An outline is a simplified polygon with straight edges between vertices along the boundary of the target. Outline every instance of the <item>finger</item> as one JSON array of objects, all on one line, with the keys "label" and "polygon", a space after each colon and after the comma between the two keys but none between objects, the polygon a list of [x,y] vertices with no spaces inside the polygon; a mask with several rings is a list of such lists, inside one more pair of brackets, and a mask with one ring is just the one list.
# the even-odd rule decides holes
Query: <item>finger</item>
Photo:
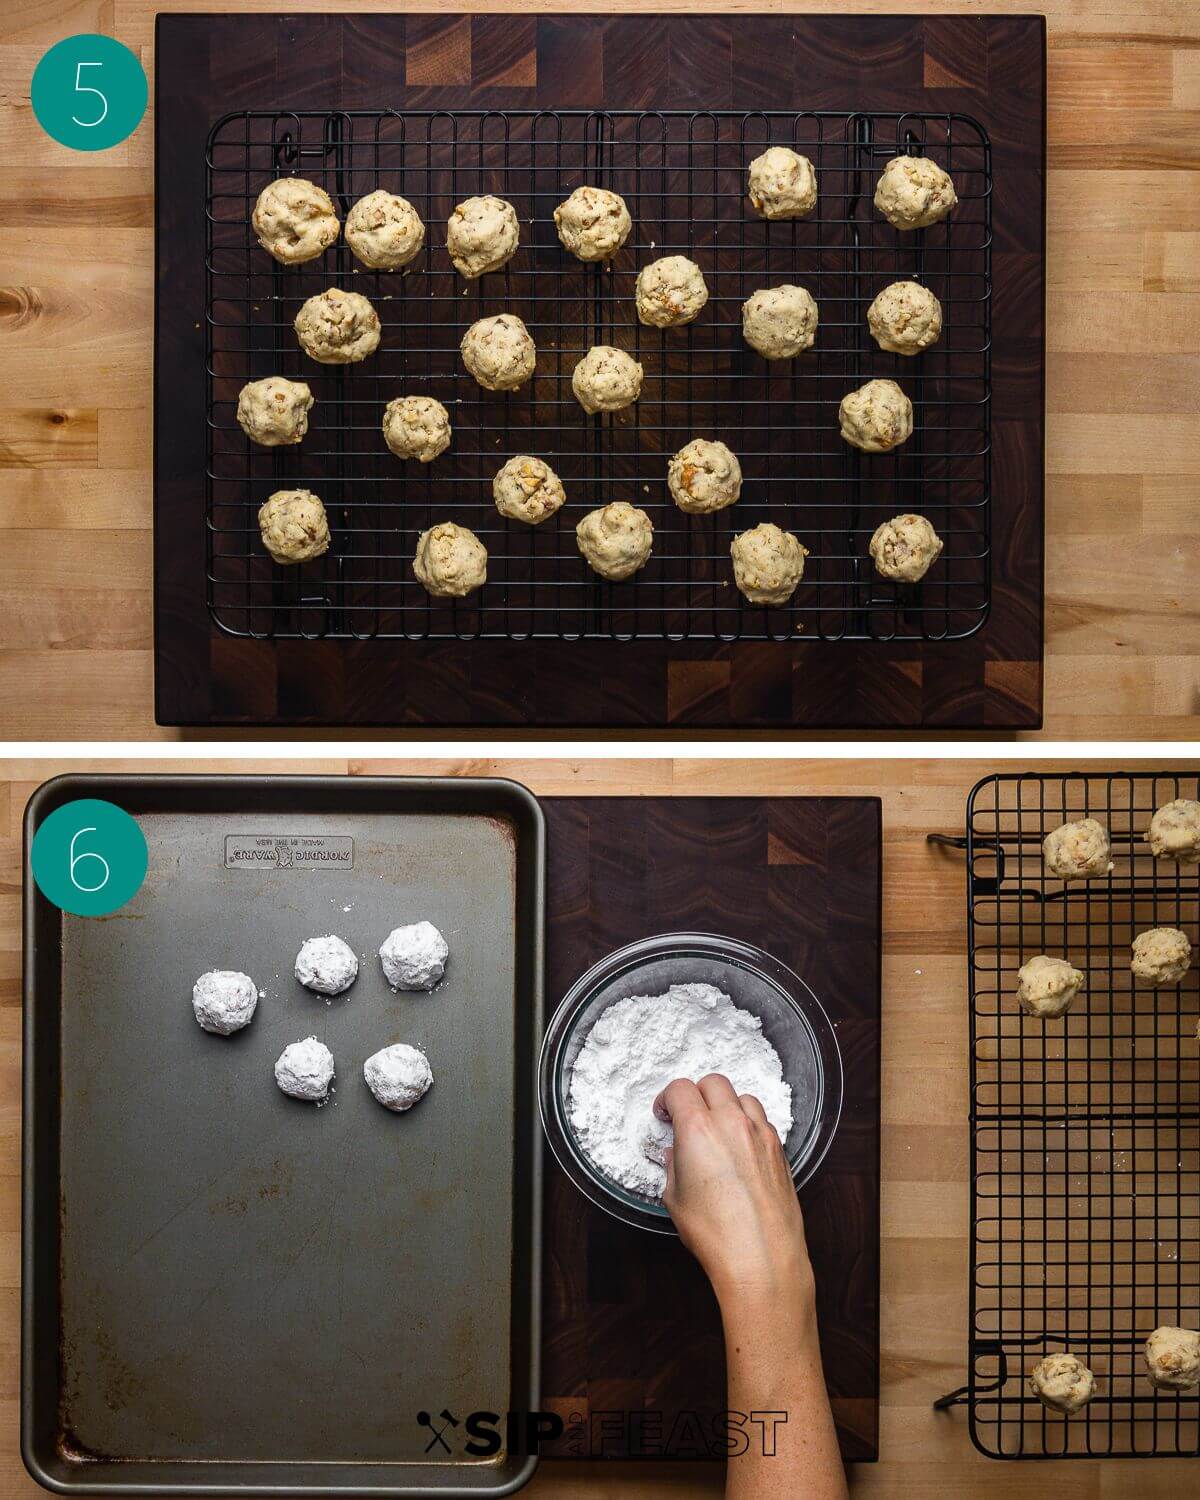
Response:
[{"label": "finger", "polygon": [[757,1097],[751,1094],[743,1094],[738,1096],[738,1101],[743,1111],[756,1125],[770,1126],[765,1110]]},{"label": "finger", "polygon": [[677,1185],[675,1163],[675,1152],[673,1146],[666,1148],[663,1154],[662,1165],[666,1175],[662,1195],[662,1200],[669,1213],[673,1213],[672,1205],[674,1201]]},{"label": "finger", "polygon": [[652,1106],[654,1115],[662,1122],[674,1124],[677,1120],[707,1109],[705,1101],[696,1084],[686,1079],[675,1079],[657,1095]]},{"label": "finger", "polygon": [[709,1108],[713,1109],[731,1105],[737,1106],[738,1101],[737,1096],[728,1078],[720,1073],[713,1073],[702,1078],[696,1086]]}]

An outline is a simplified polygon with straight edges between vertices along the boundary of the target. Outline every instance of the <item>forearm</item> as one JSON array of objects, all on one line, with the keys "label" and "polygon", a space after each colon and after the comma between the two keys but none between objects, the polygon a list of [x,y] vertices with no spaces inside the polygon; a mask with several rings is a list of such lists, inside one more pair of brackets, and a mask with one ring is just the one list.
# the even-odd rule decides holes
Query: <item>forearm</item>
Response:
[{"label": "forearm", "polygon": [[[845,1500],[847,1488],[822,1369],[812,1287],[792,1288],[777,1296],[758,1291],[721,1297],[728,1375],[728,1399],[731,1412],[786,1413],[786,1421],[746,1424],[750,1442],[747,1451],[728,1460],[725,1500]],[[774,1452],[764,1452],[764,1434],[769,1434]]]}]

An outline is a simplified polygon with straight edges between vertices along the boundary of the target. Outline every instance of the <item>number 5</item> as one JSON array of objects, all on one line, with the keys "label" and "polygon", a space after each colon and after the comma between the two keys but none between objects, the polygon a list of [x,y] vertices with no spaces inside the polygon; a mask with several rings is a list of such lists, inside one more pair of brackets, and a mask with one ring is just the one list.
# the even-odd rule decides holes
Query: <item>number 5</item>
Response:
[{"label": "number 5", "polygon": [[72,122],[84,128],[92,128],[102,123],[107,115],[109,106],[107,98],[100,89],[82,84],[81,75],[84,67],[102,67],[101,62],[78,62],[77,67],[75,92],[94,94],[102,101],[102,110],[99,116],[91,121],[84,121],[73,115]]},{"label": "number 5", "polygon": [[[69,854],[69,871],[72,884],[83,893],[90,894],[100,891],[107,884],[110,877],[110,868],[108,862],[98,853],[85,851],[77,855],[75,851],[76,841],[85,834],[97,831],[95,827],[80,828],[71,839]],[[103,876],[96,885],[90,886],[84,885],[76,877],[76,868],[87,859],[97,860],[103,868]]]}]

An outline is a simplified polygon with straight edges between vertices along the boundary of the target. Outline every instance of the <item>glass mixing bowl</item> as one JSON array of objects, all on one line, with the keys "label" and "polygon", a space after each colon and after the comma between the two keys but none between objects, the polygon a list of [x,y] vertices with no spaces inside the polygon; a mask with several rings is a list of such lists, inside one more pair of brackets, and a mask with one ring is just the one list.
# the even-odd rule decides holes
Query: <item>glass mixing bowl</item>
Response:
[{"label": "glass mixing bowl", "polygon": [[730,938],[702,933],[676,933],[647,938],[618,950],[589,969],[571,986],[547,1027],[540,1056],[539,1078],[541,1115],[547,1138],[562,1169],[590,1201],[625,1223],[660,1233],[676,1232],[662,1203],[631,1192],[602,1174],[588,1159],[574,1137],[566,1106],[572,1066],[590,1030],[606,1007],[629,996],[664,994],[673,983],[701,982],[713,984],[761,1020],[763,1034],[780,1055],[784,1078],[792,1087],[794,1120],[785,1147],[794,1182],[799,1188],[815,1173],[833,1141],[841,1115],[843,1078],[840,1053],[832,1024],[810,987],[784,964],[759,949]]}]

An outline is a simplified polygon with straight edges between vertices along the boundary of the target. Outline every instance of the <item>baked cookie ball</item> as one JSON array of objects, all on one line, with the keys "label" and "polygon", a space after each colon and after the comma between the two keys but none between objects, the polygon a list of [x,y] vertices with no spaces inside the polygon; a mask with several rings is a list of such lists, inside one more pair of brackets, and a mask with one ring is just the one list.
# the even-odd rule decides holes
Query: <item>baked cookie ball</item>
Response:
[{"label": "baked cookie ball", "polygon": [[903,356],[914,356],[934,344],[941,334],[943,318],[941,304],[931,291],[919,283],[911,281],[898,281],[884,288],[875,298],[868,309],[867,317],[870,333],[883,350]]},{"label": "baked cookie ball", "polygon": [[1200,1384],[1200,1332],[1174,1326],[1163,1326],[1155,1329],[1146,1341],[1144,1355],[1150,1381],[1158,1389],[1170,1391],[1186,1391]]},{"label": "baked cookie ball", "polygon": [[616,501],[590,512],[576,527],[577,544],[581,554],[595,572],[612,581],[626,580],[643,567],[651,554],[653,535],[653,526],[646,512],[625,501]]},{"label": "baked cookie ball", "polygon": [[281,1091],[291,1097],[310,1102],[319,1102],[327,1098],[334,1075],[334,1058],[329,1048],[315,1037],[311,1036],[286,1047],[277,1060],[274,1067],[275,1080]]},{"label": "baked cookie ball", "polygon": [[1051,1018],[1064,1014],[1074,1002],[1084,982],[1085,975],[1063,959],[1043,955],[1032,957],[1018,971],[1017,999],[1023,1010],[1034,1017]]},{"label": "baked cookie ball", "polygon": [[493,479],[493,497],[497,509],[502,516],[531,525],[537,525],[558,511],[565,502],[565,491],[560,479],[551,467],[541,459],[530,455],[517,455],[507,461]]},{"label": "baked cookie ball", "polygon": [[744,340],[767,360],[789,359],[810,348],[814,342],[818,323],[818,307],[814,299],[805,288],[784,283],[780,286],[756,290],[742,306],[742,327]]},{"label": "baked cookie ball", "polygon": [[251,440],[265,448],[299,443],[307,435],[308,413],[315,403],[309,385],[279,376],[271,376],[245,384],[238,395],[237,420],[242,429]]},{"label": "baked cookie ball", "polygon": [[422,249],[425,239],[425,226],[413,205],[404,197],[377,189],[358,200],[348,213],[345,229],[346,238],[355,257],[368,268],[387,270],[400,269],[412,262]]},{"label": "baked cookie ball", "polygon": [[1145,837],[1155,857],[1174,860],[1181,864],[1200,864],[1200,802],[1189,799],[1175,799],[1155,811]]},{"label": "baked cookie ball", "polygon": [[894,228],[905,231],[928,227],[946,218],[958,202],[950,176],[931,159],[921,156],[899,156],[888,162],[877,184],[874,199],[875,206]]},{"label": "baked cookie ball", "polygon": [[393,990],[430,992],[443,977],[449,954],[448,944],[436,926],[426,919],[391,930],[378,951],[386,980]]},{"label": "baked cookie ball", "polygon": [[408,396],[394,399],[385,408],[382,424],[383,435],[390,451],[398,457],[428,463],[449,448],[451,437],[451,425],[448,411],[442,403],[429,396]]},{"label": "baked cookie ball", "polygon": [[723,442],[695,438],[671,458],[668,468],[668,487],[675,502],[682,511],[695,514],[707,514],[727,508],[738,501],[742,484],[742,472],[738,459]]},{"label": "baked cookie ball", "polygon": [[326,553],[330,544],[330,534],[325,508],[317,495],[306,489],[292,489],[273,492],[259,510],[258,521],[263,545],[275,562],[281,564],[296,564],[312,560]]},{"label": "baked cookie ball", "polygon": [[310,298],[301,307],[294,322],[294,328],[301,347],[312,359],[324,364],[342,364],[360,362],[376,350],[380,341],[380,320],[370,301],[360,293],[331,288]]},{"label": "baked cookie ball", "polygon": [[570,197],[554,209],[554,218],[560,240],[566,250],[585,263],[608,260],[623,246],[631,230],[632,222],[625,200],[618,193],[588,184],[575,188]]},{"label": "baked cookie ball", "polygon": [[420,533],[413,565],[414,574],[427,592],[436,597],[462,598],[478,588],[486,581],[487,550],[472,530],[450,522],[444,522]]},{"label": "baked cookie ball", "polygon": [[1189,939],[1182,931],[1169,927],[1158,927],[1137,934],[1133,942],[1131,968],[1133,974],[1154,987],[1172,986],[1180,983],[1189,969],[1192,949]]},{"label": "baked cookie ball", "polygon": [[868,549],[878,573],[884,578],[911,583],[921,580],[942,552],[944,544],[929,521],[924,516],[908,513],[895,517],[879,526],[873,534]]},{"label": "baked cookie ball", "polygon": [[536,367],[536,346],[523,321],[515,315],[507,313],[478,320],[469,327],[460,344],[460,351],[467,370],[483,388],[494,391],[516,390],[533,375]]},{"label": "baked cookie ball", "polygon": [[1029,1377],[1030,1389],[1047,1409],[1069,1415],[1078,1411],[1092,1399],[1095,1387],[1093,1373],[1077,1357],[1069,1353],[1051,1354],[1034,1366]]},{"label": "baked cookie ball", "polygon": [[396,1043],[377,1052],[365,1061],[363,1070],[366,1083],[376,1100],[385,1107],[395,1112],[405,1112],[421,1099],[432,1085],[433,1075],[425,1054],[418,1049],[403,1043]]},{"label": "baked cookie ball", "polygon": [[687,324],[695,319],[708,300],[708,291],[700,266],[681,254],[661,258],[646,265],[638,274],[635,290],[637,316],[643,324],[663,328]]},{"label": "baked cookie ball", "polygon": [[516,210],[507,201],[491,195],[470,198],[457,205],[449,218],[447,228],[447,248],[455,268],[467,279],[474,279],[503,267],[514,255],[519,243],[519,228]]},{"label": "baked cookie ball", "polygon": [[640,1143],[642,1155],[665,1170],[667,1163],[667,1151],[673,1147],[674,1137],[673,1127],[652,1117]]},{"label": "baked cookie ball", "polygon": [[252,226],[263,249],[281,263],[292,264],[310,261],[321,255],[338,237],[339,223],[332,200],[322,188],[304,179],[283,177],[270,184],[260,193],[251,216]]},{"label": "baked cookie ball", "polygon": [[294,964],[294,974],[299,983],[319,994],[330,997],[342,993],[354,983],[358,973],[358,958],[346,942],[336,935],[328,934],[307,939],[298,951]]},{"label": "baked cookie ball", "polygon": [[910,400],[895,382],[885,379],[873,379],[842,398],[839,409],[840,432],[845,441],[866,452],[879,453],[890,451],[905,441],[911,435],[913,424],[913,410]]},{"label": "baked cookie ball", "polygon": [[253,1017],[259,996],[257,988],[249,976],[239,971],[218,971],[204,972],[193,985],[192,999],[195,1018],[203,1030],[214,1034],[229,1035],[249,1024]]},{"label": "baked cookie ball", "polygon": [[736,587],[752,604],[783,605],[790,599],[802,577],[808,551],[793,534],[782,530],[772,523],[764,523],[735,537],[730,545]]},{"label": "baked cookie ball", "polygon": [[1046,874],[1065,880],[1080,879],[1107,875],[1113,870],[1108,834],[1103,825],[1090,817],[1080,820],[1068,822],[1050,832],[1043,842],[1044,862]]},{"label": "baked cookie ball", "polygon": [[572,373],[572,389],[584,410],[591,414],[603,411],[616,411],[626,408],[639,398],[643,379],[643,366],[624,351],[611,346],[595,345],[589,351]]},{"label": "baked cookie ball", "polygon": [[748,195],[755,210],[766,220],[793,219],[803,217],[811,213],[817,202],[816,175],[811,161],[788,147],[775,146],[767,149],[750,163],[748,175]]}]

